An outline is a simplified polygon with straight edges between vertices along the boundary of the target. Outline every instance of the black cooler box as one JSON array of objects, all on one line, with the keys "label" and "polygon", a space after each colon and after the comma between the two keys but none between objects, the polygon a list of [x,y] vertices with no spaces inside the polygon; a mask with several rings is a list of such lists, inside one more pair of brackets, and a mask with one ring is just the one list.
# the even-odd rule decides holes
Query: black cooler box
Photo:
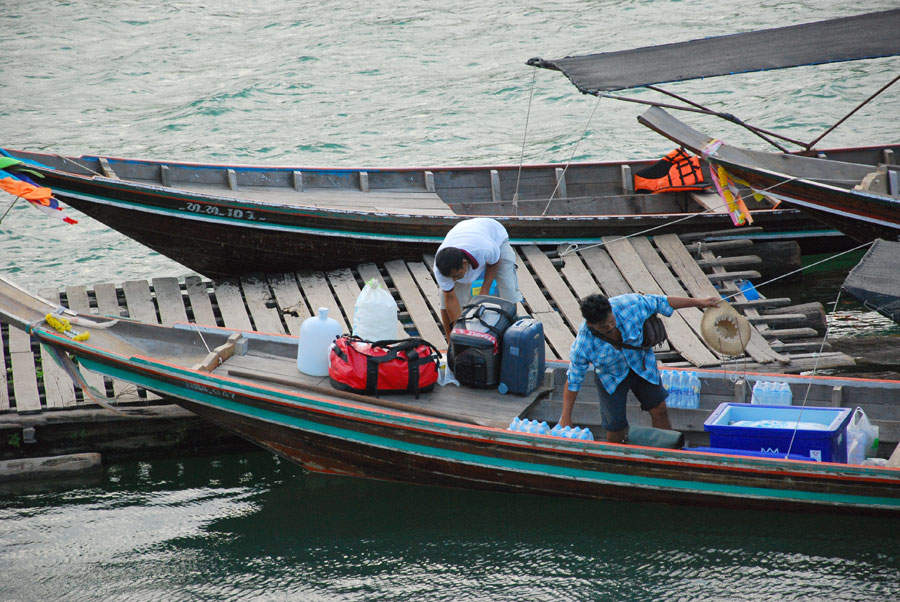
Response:
[{"label": "black cooler box", "polygon": [[541,384],[545,370],[545,340],[542,322],[529,318],[524,318],[518,320],[508,328],[504,334],[502,347],[499,392],[526,395],[532,392]]},{"label": "black cooler box", "polygon": [[459,382],[466,386],[482,388],[492,388],[498,385],[500,373],[500,355],[504,333],[516,318],[516,304],[498,297],[480,295],[472,298],[471,302],[463,308],[460,318],[454,322],[450,336],[450,348],[448,354],[448,364]]}]

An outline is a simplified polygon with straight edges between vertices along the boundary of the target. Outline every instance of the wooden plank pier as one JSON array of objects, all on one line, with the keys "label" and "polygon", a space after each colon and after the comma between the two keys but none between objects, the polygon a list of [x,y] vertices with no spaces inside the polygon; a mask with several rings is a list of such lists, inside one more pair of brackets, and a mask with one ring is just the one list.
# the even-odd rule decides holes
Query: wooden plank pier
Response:
[{"label": "wooden plank pier", "polygon": [[[42,295],[77,310],[164,324],[185,321],[256,331],[298,334],[301,321],[325,306],[346,332],[352,329],[355,299],[366,282],[374,277],[394,295],[400,308],[398,336],[419,335],[443,349],[446,345],[439,318],[438,291],[431,274],[432,256],[424,256],[420,262],[390,261],[382,265],[363,263],[353,269],[248,276],[211,282],[197,276],[156,278],[115,284],[67,285],[61,290],[44,290]],[[605,239],[604,244],[559,257],[556,250],[527,246],[517,248],[519,281],[524,300],[518,311],[542,321],[546,332],[548,358],[565,360],[581,320],[577,299],[599,290],[610,296],[630,292],[683,296],[738,295],[732,300],[753,323],[752,339],[741,369],[792,373],[852,364],[851,358],[839,353],[787,355],[776,350],[786,345],[777,336],[786,332],[793,338],[815,336],[813,328],[777,329],[786,320],[802,320],[804,315],[764,314],[741,294],[734,280],[755,276],[752,271],[727,272],[731,268],[761,261],[754,255],[717,259],[714,253],[716,243],[685,245],[673,234],[653,238]],[[18,329],[2,326],[3,345],[0,356],[10,380],[0,393],[0,411],[30,412],[80,406],[91,401]],[[717,366],[726,360],[708,347],[700,335],[701,310],[691,308],[680,310],[666,321],[670,341],[667,349],[657,350],[661,363],[672,366]],[[86,372],[88,382],[123,403],[155,401],[156,395]]]},{"label": "wooden plank pier", "polygon": [[[165,324],[183,321],[242,329],[298,335],[301,322],[324,306],[348,333],[352,328],[355,300],[365,283],[374,277],[393,294],[399,306],[398,337],[421,336],[443,349],[446,345],[440,321],[438,290],[430,272],[434,257],[426,255],[419,261],[389,261],[381,265],[370,263],[324,272],[262,274],[212,281],[191,275],[181,279],[163,277],[114,284],[70,285],[39,292],[45,297],[81,311]],[[545,328],[547,358],[566,360],[581,319],[577,299],[598,290],[610,296],[630,292],[686,296],[730,295],[740,291],[734,280],[759,274],[742,268],[760,263],[749,240],[738,258],[716,258],[716,244],[734,248],[735,241],[685,245],[677,235],[606,240],[605,244],[560,256],[558,248],[517,247],[519,284],[524,297],[518,312],[541,320]],[[701,311],[690,307],[665,320],[670,341],[656,351],[660,362],[668,366],[729,366],[727,370],[796,373],[853,364],[853,359],[841,353],[817,352],[822,343],[812,327],[781,328],[785,316],[765,313],[767,307],[789,304],[785,299],[749,301],[740,294],[732,300],[753,324],[753,336],[744,358],[723,358],[707,346],[700,335]],[[5,380],[0,390],[0,432],[6,420],[11,429],[16,417],[53,416],[53,421],[64,422],[65,413],[98,407],[40,347],[19,330],[4,323],[0,327],[0,358]],[[155,394],[84,370],[87,381],[126,408],[172,408],[170,403]],[[787,314],[792,326],[805,317],[801,314]],[[187,415],[175,411],[165,419]]]}]

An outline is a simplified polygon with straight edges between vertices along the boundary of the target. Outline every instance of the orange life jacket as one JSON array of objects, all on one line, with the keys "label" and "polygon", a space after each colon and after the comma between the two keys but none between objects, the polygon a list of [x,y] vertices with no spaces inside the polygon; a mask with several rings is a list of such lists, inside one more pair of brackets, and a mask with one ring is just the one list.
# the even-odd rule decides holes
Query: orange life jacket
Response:
[{"label": "orange life jacket", "polygon": [[634,174],[634,191],[644,193],[656,193],[698,190],[709,188],[710,183],[704,181],[704,177],[698,157],[689,155],[682,147],[672,151],[655,163]]}]

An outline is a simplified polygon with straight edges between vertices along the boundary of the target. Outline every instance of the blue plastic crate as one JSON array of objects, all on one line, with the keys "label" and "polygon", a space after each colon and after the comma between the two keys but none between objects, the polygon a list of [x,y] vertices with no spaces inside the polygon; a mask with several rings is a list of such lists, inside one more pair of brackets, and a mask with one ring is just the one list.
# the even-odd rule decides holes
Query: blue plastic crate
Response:
[{"label": "blue plastic crate", "polygon": [[781,406],[722,403],[704,423],[704,429],[710,433],[710,446],[715,448],[740,449],[778,454],[790,453],[804,456],[816,461],[846,463],[847,459],[847,445],[846,428],[852,416],[852,410],[848,408]]}]

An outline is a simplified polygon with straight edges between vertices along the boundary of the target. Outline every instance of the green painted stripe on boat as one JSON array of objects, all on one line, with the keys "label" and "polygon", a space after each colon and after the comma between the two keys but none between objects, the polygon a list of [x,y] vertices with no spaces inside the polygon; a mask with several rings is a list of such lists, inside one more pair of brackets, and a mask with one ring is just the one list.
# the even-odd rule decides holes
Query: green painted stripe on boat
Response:
[{"label": "green painted stripe on boat", "polygon": [[84,360],[85,366],[106,373],[110,376],[135,381],[142,386],[178,397],[186,397],[192,401],[273,423],[374,446],[402,451],[419,455],[514,471],[603,483],[659,489],[671,489],[689,493],[700,493],[730,496],[749,496],[821,503],[890,507],[900,507],[900,499],[796,491],[654,478],[615,473],[598,472],[581,469],[508,460],[464,452],[441,449],[324,425],[226,399],[203,391],[162,383],[158,380],[118,368],[97,364],[90,360]]}]

